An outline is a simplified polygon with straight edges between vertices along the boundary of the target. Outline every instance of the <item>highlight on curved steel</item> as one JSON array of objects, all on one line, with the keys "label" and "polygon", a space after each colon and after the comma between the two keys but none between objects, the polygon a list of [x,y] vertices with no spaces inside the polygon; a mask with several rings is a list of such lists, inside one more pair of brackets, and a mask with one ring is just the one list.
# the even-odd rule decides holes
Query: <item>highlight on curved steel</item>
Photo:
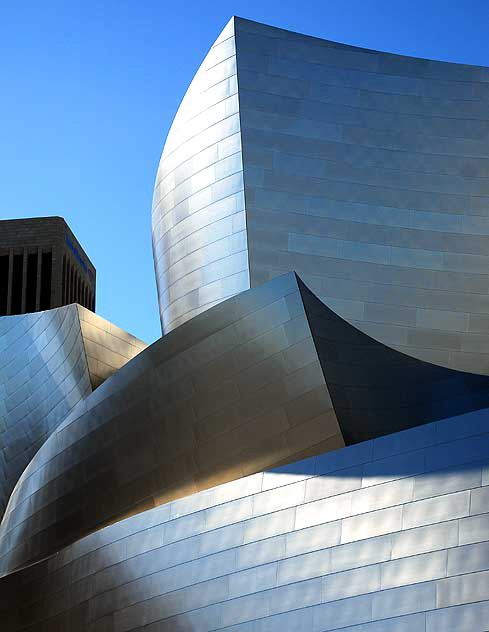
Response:
[{"label": "highlight on curved steel", "polygon": [[489,367],[487,356],[489,321],[489,113],[489,69],[410,58],[350,47],[233,17],[213,45],[186,93],[166,141],[156,180],[152,215],[153,245],[163,336],[150,347],[76,304],[36,314],[0,317],[0,503],[10,497],[0,527],[0,620],[6,632],[158,632],[427,631],[483,632],[489,619]]},{"label": "highlight on curved steel", "polygon": [[92,533],[43,560],[0,579],[0,615],[3,631],[143,632],[277,631],[313,631],[402,630],[406,632],[453,630],[482,632],[488,621],[487,580],[487,458],[489,446],[487,427],[488,409],[368,441],[214,487],[146,511]]},{"label": "highlight on curved steel", "polygon": [[2,423],[0,427],[0,516],[2,515],[11,492],[20,475],[45,440],[75,405],[91,392],[90,377],[84,349],[80,323],[76,306],[71,306],[30,314],[0,318],[0,407]]},{"label": "highlight on curved steel", "polygon": [[41,558],[93,531],[128,515],[258,471],[380,435],[489,406],[489,377],[456,371],[417,360],[378,343],[333,313],[300,282],[293,272],[230,299],[187,322],[140,353],[84,400],[78,403],[31,460],[15,488],[0,528],[0,570],[4,573]]},{"label": "highlight on curved steel", "polygon": [[234,29],[232,20],[216,40],[192,81],[175,117],[167,138],[157,173],[153,199],[152,220],[153,248],[162,326],[165,333],[209,307],[250,287],[249,278],[243,188],[243,179]]},{"label": "highlight on curved steel", "polygon": [[234,17],[210,50],[182,102],[164,148],[156,182],[153,210],[153,240],[163,332],[230,295],[292,270],[333,310],[373,337],[415,357],[461,370],[489,374],[489,69],[420,59],[352,47],[271,27]]},{"label": "highlight on curved steel", "polygon": [[45,441],[73,408],[107,378],[147,345],[84,307],[74,304],[46,311],[0,318],[0,471],[0,516],[3,515],[7,501],[22,472]]}]

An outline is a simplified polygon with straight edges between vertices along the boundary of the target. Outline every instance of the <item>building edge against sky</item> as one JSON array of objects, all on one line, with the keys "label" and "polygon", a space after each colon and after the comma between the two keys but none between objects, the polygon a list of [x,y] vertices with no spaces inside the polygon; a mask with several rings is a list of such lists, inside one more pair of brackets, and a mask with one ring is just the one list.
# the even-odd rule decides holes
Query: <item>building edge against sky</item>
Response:
[{"label": "building edge against sky", "polygon": [[[292,272],[242,293],[197,316],[143,350],[95,390],[76,401],[55,426],[20,476],[0,526],[0,576],[42,558],[91,532],[135,512],[155,507],[225,482],[314,455],[432,421],[489,407],[489,377],[455,371],[416,360],[378,343],[333,313],[303,285]],[[66,515],[66,506],[79,515],[76,521]]]},{"label": "building edge against sky", "polygon": [[75,302],[94,311],[96,295],[96,272],[95,268],[64,219],[60,217],[42,217],[38,218],[0,220],[0,316],[28,313],[59,307]]},{"label": "building edge against sky", "polygon": [[[485,632],[489,615],[489,382],[485,352],[488,281],[485,269],[489,70],[367,51],[233,18],[218,37],[188,90],[169,134],[158,172],[153,207],[153,248],[164,336],[148,348],[89,311],[75,305],[29,315],[0,317],[4,425],[10,436],[5,463],[36,426],[47,437],[18,478],[0,526],[0,614],[8,632],[59,630],[120,631],[256,632],[341,630],[345,632]],[[69,408],[46,426],[38,423],[52,394]],[[108,346],[126,359],[103,373]],[[70,397],[71,384],[81,385],[81,397]]]},{"label": "building edge against sky", "polygon": [[152,214],[153,247],[161,320],[164,333],[202,311],[233,295],[250,288],[246,227],[243,172],[234,28],[232,19],[211,48],[192,81],[176,114],[166,140],[156,178]]},{"label": "building edge against sky", "polygon": [[487,69],[363,50],[233,17],[211,48],[185,95],[167,139],[157,175],[153,204],[153,245],[162,323],[165,332],[229,296],[290,270],[296,270],[310,288],[335,311],[377,339],[414,356],[458,369],[488,373],[489,289],[489,86]]}]

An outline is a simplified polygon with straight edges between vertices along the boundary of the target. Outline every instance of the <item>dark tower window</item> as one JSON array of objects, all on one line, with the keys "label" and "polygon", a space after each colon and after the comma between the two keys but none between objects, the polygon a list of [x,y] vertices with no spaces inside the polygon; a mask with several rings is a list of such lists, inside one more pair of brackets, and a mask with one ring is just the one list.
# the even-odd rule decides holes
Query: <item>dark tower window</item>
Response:
[{"label": "dark tower window", "polygon": [[75,303],[87,306],[89,299],[87,291],[87,283],[89,279],[95,283],[95,272],[89,260],[61,217],[44,217],[13,220],[0,220],[0,316],[15,315],[51,309]]},{"label": "dark tower window", "polygon": [[69,276],[70,280],[69,293],[69,298],[68,303],[71,303],[70,304],[74,302],[74,270],[72,265],[70,262],[69,269]]},{"label": "dark tower window", "polygon": [[0,316],[6,315],[7,313],[8,282],[9,260],[9,255],[2,255],[0,258]]},{"label": "dark tower window", "polygon": [[22,310],[22,292],[23,270],[23,254],[14,254],[13,267],[12,289],[11,308],[11,314],[20,314]]},{"label": "dark tower window", "polygon": [[51,252],[42,253],[41,280],[41,286],[40,309],[45,310],[50,309],[51,297],[52,256]]},{"label": "dark tower window", "polygon": [[62,273],[62,279],[61,296],[61,300],[62,304],[66,304],[66,293],[67,273],[66,275],[67,269],[67,264],[66,255],[63,256]]},{"label": "dark tower window", "polygon": [[37,281],[38,257],[37,253],[28,254],[27,261],[26,293],[26,309],[27,313],[36,311],[36,301]]}]

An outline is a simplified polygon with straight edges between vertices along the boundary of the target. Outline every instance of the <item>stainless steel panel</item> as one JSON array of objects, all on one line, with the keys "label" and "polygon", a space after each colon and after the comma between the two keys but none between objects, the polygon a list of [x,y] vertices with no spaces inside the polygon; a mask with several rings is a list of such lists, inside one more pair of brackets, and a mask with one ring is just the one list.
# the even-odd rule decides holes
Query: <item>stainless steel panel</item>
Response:
[{"label": "stainless steel panel", "polygon": [[[353,629],[360,624],[373,629],[410,631],[426,621],[459,626],[462,606],[465,629],[473,631],[482,620],[481,602],[474,602],[473,597],[486,599],[488,525],[471,526],[470,537],[481,543],[458,546],[469,538],[469,528],[458,529],[458,519],[447,522],[445,513],[425,510],[431,525],[407,529],[398,521],[388,521],[386,510],[360,507],[355,543],[339,544],[351,527],[351,516],[331,522],[331,516],[324,512],[322,525],[306,527],[295,519],[306,507],[315,505],[298,493],[291,508],[280,509],[289,489],[299,488],[325,475],[313,473],[325,471],[330,482],[364,465],[363,489],[345,493],[339,483],[331,486],[335,494],[330,501],[340,503],[344,497],[364,492],[379,499],[386,484],[393,492],[384,502],[409,517],[420,504],[407,499],[403,490],[414,486],[417,457],[421,445],[429,446],[434,455],[443,456],[449,446],[456,450],[460,435],[481,442],[481,414],[473,414],[461,419],[441,422],[323,455],[260,475],[233,481],[125,519],[81,539],[48,558],[0,579],[0,588],[9,599],[2,601],[2,622],[7,630],[64,628],[68,625],[90,630],[185,629],[208,631],[216,629],[286,630],[317,629]],[[443,487],[435,500],[444,503],[448,491],[457,494],[459,465],[454,464],[451,470],[437,469]],[[386,457],[386,439],[398,458]],[[268,512],[253,519],[251,507],[264,512],[268,503]],[[471,480],[473,494],[481,490],[479,481]],[[396,478],[400,480],[383,484],[382,480]],[[480,464],[479,454],[473,451],[473,458]],[[460,520],[461,525],[480,516]],[[297,480],[302,470],[307,479]],[[376,532],[390,532],[373,538]]]},{"label": "stainless steel panel", "polygon": [[[336,311],[379,340],[443,365],[487,371],[488,264],[488,70],[361,50],[233,18],[210,50],[182,102],[166,143],[154,188],[153,241],[162,323],[166,336],[122,367],[139,343],[87,320],[81,354],[78,329],[56,321],[57,309],[41,320],[0,321],[0,431],[9,435],[1,468],[20,468],[19,448],[30,443],[42,419],[49,421],[48,435],[20,478],[0,528],[1,578],[0,618],[6,630],[173,631],[293,632],[330,630],[392,632],[449,629],[480,631],[487,620],[488,529],[487,510],[488,456],[487,409],[344,448],[340,421],[352,441],[390,431],[408,415],[410,424],[453,413],[460,382],[463,405],[482,408],[485,379],[426,366],[375,342],[328,311],[294,274],[278,275],[295,270]],[[450,388],[422,379],[426,393],[411,377],[423,371],[455,380]],[[77,391],[86,374],[106,381],[87,397]]]},{"label": "stainless steel panel", "polygon": [[[222,300],[249,288],[248,258],[246,252],[246,239],[242,240],[241,257],[225,260],[226,256],[237,251],[234,238],[240,231],[245,237],[244,200],[238,194],[244,190],[242,167],[234,30],[231,24],[227,38],[216,40],[194,78],[179,108],[167,138],[156,179],[153,201],[153,245],[158,284],[162,327],[167,332],[196,314]],[[220,239],[219,215],[229,219]],[[191,281],[188,277],[191,271],[199,271]],[[185,284],[175,282],[183,276],[186,280]],[[235,220],[238,212],[241,221]]]}]

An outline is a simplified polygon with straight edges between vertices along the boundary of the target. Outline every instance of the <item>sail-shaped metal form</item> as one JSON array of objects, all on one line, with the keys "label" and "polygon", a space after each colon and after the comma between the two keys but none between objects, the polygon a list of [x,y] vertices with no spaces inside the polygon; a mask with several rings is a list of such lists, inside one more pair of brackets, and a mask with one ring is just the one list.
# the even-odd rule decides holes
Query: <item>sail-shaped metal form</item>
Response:
[{"label": "sail-shaped metal form", "polygon": [[416,357],[462,370],[489,373],[489,75],[486,68],[426,60],[361,49],[290,32],[234,17],[210,50],[182,102],[165,145],[156,183],[153,211],[153,238],[162,323],[164,332],[228,296],[294,269],[311,289],[336,312],[373,337]]},{"label": "sail-shaped metal form", "polygon": [[5,476],[0,492],[8,503],[0,527],[0,618],[2,631],[13,632],[486,632],[489,615],[489,81],[489,69],[422,60],[354,48],[233,17],[212,46],[185,95],[168,136],[157,175],[153,208],[153,243],[163,337],[148,347],[85,309],[74,305],[42,313],[0,318],[0,467]]}]

